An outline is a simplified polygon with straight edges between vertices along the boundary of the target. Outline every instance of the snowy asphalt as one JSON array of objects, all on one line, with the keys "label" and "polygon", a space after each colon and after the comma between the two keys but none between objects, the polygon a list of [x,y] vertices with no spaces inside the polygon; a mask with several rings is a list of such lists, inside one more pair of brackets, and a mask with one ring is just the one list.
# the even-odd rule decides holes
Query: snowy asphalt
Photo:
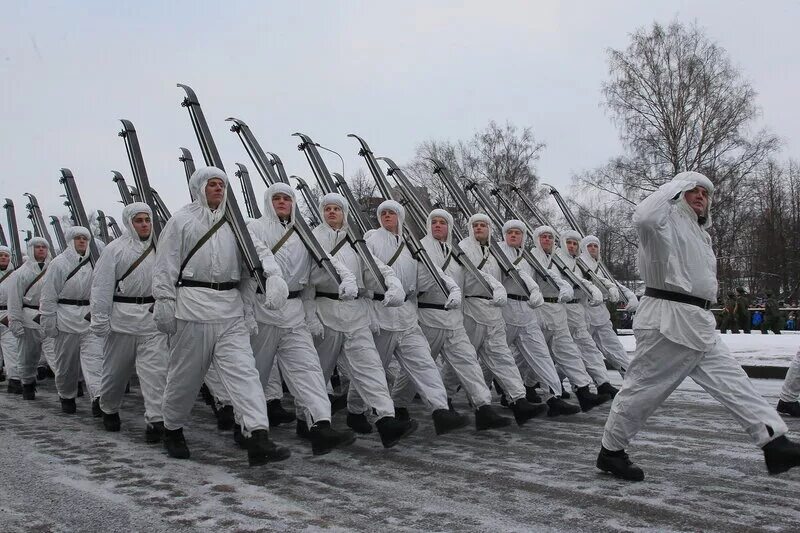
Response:
[{"label": "snowy asphalt", "polygon": [[[218,431],[209,409],[198,400],[187,436],[193,458],[188,461],[171,460],[160,446],[143,444],[142,402],[137,387],[125,398],[122,433],[105,433],[99,420],[91,418],[88,398],[81,398],[78,415],[61,415],[52,380],[42,382],[36,402],[23,402],[20,397],[0,393],[0,532],[223,531],[379,530],[384,531],[635,531],[797,531],[800,523],[800,470],[776,477],[767,476],[761,453],[720,406],[688,380],[652,418],[629,451],[646,472],[646,482],[635,484],[620,482],[595,470],[594,463],[608,406],[569,418],[536,420],[521,428],[477,434],[469,429],[437,438],[420,403],[411,410],[422,426],[406,443],[386,451],[375,434],[361,438],[352,447],[320,457],[312,457],[309,447],[284,426],[272,430],[273,439],[292,448],[293,455],[287,462],[249,469],[244,452],[234,446],[230,435]],[[770,403],[776,403],[781,381],[759,380],[756,385]],[[800,439],[800,418],[786,421]],[[462,396],[455,406],[466,413],[467,407]],[[344,426],[343,414],[336,414],[333,424]]]}]

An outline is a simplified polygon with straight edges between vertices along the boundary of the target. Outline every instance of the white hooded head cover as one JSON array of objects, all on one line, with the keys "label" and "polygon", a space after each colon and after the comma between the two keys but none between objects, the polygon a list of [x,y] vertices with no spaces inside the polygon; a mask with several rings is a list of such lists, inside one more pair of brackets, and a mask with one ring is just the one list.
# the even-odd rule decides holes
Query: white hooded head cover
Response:
[{"label": "white hooded head cover", "polygon": [[[599,239],[593,235],[586,235],[580,242],[581,256],[587,264],[593,267],[595,263],[600,261],[602,251]],[[596,244],[598,247],[598,255],[596,260],[591,255],[588,249],[588,244]]]},{"label": "white hooded head cover", "polygon": [[227,200],[228,185],[229,181],[227,176],[223,171],[216,167],[200,167],[192,175],[189,182],[189,188],[195,203],[210,211],[205,193],[206,184],[213,178],[221,179],[225,185],[225,189],[222,200],[218,208],[213,212],[217,216],[211,217],[216,219],[224,213]]},{"label": "white hooded head cover", "polygon": [[[705,188],[708,193],[708,203],[705,215],[699,219],[701,227],[706,230],[710,229],[712,225],[711,212],[712,199],[715,188],[711,180],[704,175],[694,171],[685,171],[674,176],[673,180],[682,180],[695,182],[697,186]],[[685,200],[685,192],[679,204],[682,209],[686,210],[694,216],[694,211]]]},{"label": "white hooded head cover", "polygon": [[51,251],[47,240],[42,237],[32,237],[27,243],[27,250],[26,263],[29,262],[35,265],[38,272],[38,263],[35,259],[34,252],[34,245],[43,245],[47,247],[48,251],[46,259],[44,261],[46,267],[52,259]]},{"label": "white hooded head cover", "polygon": [[541,247],[539,236],[543,233],[550,233],[554,240],[553,248],[550,253],[552,253],[557,248],[557,244],[555,240],[556,232],[551,226],[547,225],[543,225],[534,229],[532,237],[534,246],[543,252],[545,251]]},{"label": "white hooded head cover", "polygon": [[[282,182],[278,182],[269,186],[265,192],[264,197],[263,209],[264,217],[274,222],[280,223],[279,218],[274,209],[272,202],[273,197],[278,194],[284,194],[292,198],[293,206],[296,204],[296,198],[294,190],[290,185]],[[294,210],[293,208],[289,218],[289,223],[294,222]]]},{"label": "white hooded head cover", "polygon": [[511,229],[515,229],[520,230],[523,234],[521,246],[524,248],[526,243],[527,237],[527,229],[525,225],[521,220],[515,219],[510,219],[504,223],[502,230],[504,240],[507,232]]},{"label": "white hooded head cover", "polygon": [[335,193],[327,193],[320,199],[319,204],[320,211],[324,224],[330,227],[325,219],[324,212],[324,206],[332,204],[337,205],[343,210],[343,225],[341,230],[346,230],[348,223],[349,206],[347,200],[341,194]]},{"label": "white hooded head cover", "polygon": [[435,216],[446,220],[448,227],[448,231],[446,239],[446,244],[451,244],[452,238],[453,217],[449,212],[443,209],[434,209],[427,215],[426,228],[427,233],[425,238],[430,238],[431,240],[436,241],[432,235],[432,220]]},{"label": "white hooded head cover", "polygon": [[476,213],[469,218],[467,224],[470,238],[475,241],[479,242],[475,237],[473,228],[473,224],[480,221],[485,222],[488,226],[489,230],[489,234],[488,239],[491,240],[492,236],[492,224],[489,216],[483,213]]},{"label": "white hooded head cover", "polygon": [[122,213],[122,219],[123,225],[128,235],[132,240],[145,243],[148,247],[153,236],[152,231],[146,240],[142,241],[134,229],[132,221],[138,214],[145,213],[152,218],[152,211],[148,204],[141,202],[133,202],[133,203],[126,205]]},{"label": "white hooded head cover", "polygon": [[7,246],[0,245],[0,253],[8,254],[9,258],[10,258],[9,263],[4,272],[9,275],[14,269],[14,265],[12,260],[13,254],[11,248]]},{"label": "white hooded head cover", "polygon": [[561,232],[559,240],[559,246],[564,250],[565,254],[570,255],[567,249],[567,240],[573,240],[578,243],[578,247],[576,251],[576,258],[580,251],[580,247],[581,237],[580,233],[574,230],[570,229],[566,229]]},{"label": "white hooded head cover", "polygon": [[[90,231],[86,228],[82,226],[71,226],[65,230],[65,240],[67,245],[67,249],[77,254],[75,247],[74,239],[79,236],[82,236],[86,238],[91,242],[92,238]],[[88,253],[88,248],[87,247],[87,251],[83,253]]]},{"label": "white hooded head cover", "polygon": [[377,207],[376,214],[380,223],[380,219],[381,213],[386,210],[392,211],[397,214],[398,222],[397,234],[401,236],[404,225],[405,211],[404,206],[393,200],[385,200]]}]

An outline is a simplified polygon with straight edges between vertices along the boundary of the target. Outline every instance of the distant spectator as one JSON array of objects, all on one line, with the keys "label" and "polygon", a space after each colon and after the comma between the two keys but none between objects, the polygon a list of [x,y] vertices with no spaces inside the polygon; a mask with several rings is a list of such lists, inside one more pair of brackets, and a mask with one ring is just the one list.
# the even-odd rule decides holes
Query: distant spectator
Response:
[{"label": "distant spectator", "polygon": [[752,314],[752,327],[758,329],[759,329],[760,326],[763,320],[762,313],[759,309]]}]

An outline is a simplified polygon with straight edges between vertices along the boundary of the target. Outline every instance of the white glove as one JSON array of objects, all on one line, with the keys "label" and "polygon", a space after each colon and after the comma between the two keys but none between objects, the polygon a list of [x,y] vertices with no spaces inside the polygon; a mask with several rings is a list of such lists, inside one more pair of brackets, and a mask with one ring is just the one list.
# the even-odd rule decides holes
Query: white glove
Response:
[{"label": "white glove", "polygon": [[369,326],[370,330],[373,335],[379,335],[381,331],[380,322],[376,312],[372,304],[370,304],[369,308],[368,315],[370,322]]},{"label": "white glove", "polygon": [[164,334],[171,335],[177,331],[177,320],[175,316],[175,301],[170,299],[160,299],[155,302],[154,309],[154,321],[158,330]]},{"label": "white glove", "polygon": [[396,276],[385,276],[385,282],[387,286],[387,290],[384,296],[383,305],[386,307],[400,307],[405,301],[405,292],[401,282]]},{"label": "white glove", "polygon": [[456,287],[454,288],[450,288],[450,292],[447,300],[444,305],[446,309],[456,309],[460,307],[462,302],[462,292],[460,288]]},{"label": "white glove", "polygon": [[103,338],[108,336],[110,332],[110,322],[108,317],[99,317],[92,314],[90,329],[93,334],[98,337]]},{"label": "white glove", "polygon": [[314,300],[304,300],[303,304],[305,315],[305,322],[312,336],[324,338],[324,327],[319,318],[316,312],[316,304]]},{"label": "white glove", "polygon": [[339,285],[339,299],[343,301],[347,301],[355,299],[358,295],[358,287],[355,275],[339,260],[335,258],[331,258],[331,263],[341,279],[341,283]]},{"label": "white glove", "polygon": [[24,335],[24,327],[22,321],[10,320],[8,326],[14,336],[21,339]]},{"label": "white glove", "polygon": [[250,310],[245,310],[244,316],[245,326],[251,336],[257,335],[259,331],[259,327],[257,321],[255,320],[254,313]]},{"label": "white glove", "polygon": [[544,301],[538,285],[532,277],[527,272],[520,270],[519,274],[530,292],[530,296],[527,303],[532,309],[543,305]]},{"label": "white glove", "polygon": [[286,303],[289,293],[287,284],[280,276],[272,275],[266,279],[264,295],[266,308],[272,310],[277,310],[282,308]]},{"label": "white glove", "polygon": [[57,319],[56,315],[52,315],[46,316],[42,315],[40,320],[40,324],[42,328],[44,338],[54,338],[58,335],[57,324]]},{"label": "white glove", "polygon": [[491,302],[494,307],[502,307],[506,305],[507,301],[507,292],[501,283],[491,275],[481,271],[481,273],[486,281],[492,289],[492,298]]},{"label": "white glove", "polygon": [[588,302],[590,306],[595,307],[603,303],[603,299],[602,294],[598,288],[589,280],[581,280],[583,285],[590,294]]},{"label": "white glove", "polygon": [[574,292],[572,286],[568,283],[562,279],[556,278],[559,289],[559,294],[558,299],[559,303],[564,303],[570,301],[574,298]]},{"label": "white glove", "polygon": [[636,311],[639,305],[639,301],[635,294],[631,291],[625,287],[620,288],[628,301],[628,303],[625,308],[625,311],[632,312]]},{"label": "white glove", "polygon": [[609,301],[613,303],[619,302],[620,298],[620,294],[618,289],[615,285],[614,287],[609,287],[608,289],[609,297]]}]

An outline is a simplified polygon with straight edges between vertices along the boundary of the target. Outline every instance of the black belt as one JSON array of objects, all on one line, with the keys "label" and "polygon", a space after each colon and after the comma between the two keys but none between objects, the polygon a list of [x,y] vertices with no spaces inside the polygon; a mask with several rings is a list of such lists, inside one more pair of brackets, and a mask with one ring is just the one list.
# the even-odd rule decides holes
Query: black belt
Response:
[{"label": "black belt", "polygon": [[33,309],[38,311],[39,307],[38,305],[35,305],[23,303],[23,306],[21,307],[26,308]]},{"label": "black belt", "polygon": [[423,302],[418,302],[417,307],[421,309],[428,309],[447,310],[444,304],[429,303]]},{"label": "black belt", "polygon": [[7,306],[5,305],[0,305],[0,310],[7,310]]},{"label": "black belt", "polygon": [[693,305],[701,308],[708,311],[712,306],[712,302],[701,298],[685,294],[648,287],[645,290],[644,295],[649,297]]},{"label": "black belt", "polygon": [[[385,294],[380,293],[377,293],[373,294],[373,300],[379,301],[383,301],[385,298]],[[408,301],[409,296],[407,293],[404,298],[404,301]]]},{"label": "black belt", "polygon": [[576,304],[580,303],[580,300],[578,299],[573,299],[566,302],[564,303],[569,304]]},{"label": "black belt", "polygon": [[[318,298],[325,298],[335,300],[340,300],[339,294],[337,293],[321,292],[316,292],[315,297]],[[356,299],[358,298],[357,296]]]},{"label": "black belt", "polygon": [[303,291],[302,290],[290,291],[289,291],[288,295],[288,299],[295,299],[301,296]]},{"label": "black belt", "polygon": [[184,279],[180,281],[178,286],[189,287],[198,287],[207,288],[218,291],[224,291],[236,289],[239,285],[239,281],[217,282],[207,282]]},{"label": "black belt", "polygon": [[65,299],[58,299],[57,303],[59,304],[77,306],[86,306],[90,305],[90,301],[88,300]]},{"label": "black belt", "polygon": [[559,303],[559,298],[557,297],[544,297],[543,300],[547,303]]},{"label": "black belt", "polygon": [[507,294],[507,298],[510,299],[518,301],[527,301],[528,299],[527,297],[519,295],[513,294]]},{"label": "black belt", "polygon": [[493,297],[478,295],[469,295],[465,297],[467,298],[471,298],[487,300],[493,300]]},{"label": "black belt", "polygon": [[152,296],[137,297],[125,296],[113,296],[113,301],[120,303],[143,304],[150,304],[155,302],[155,298]]}]

